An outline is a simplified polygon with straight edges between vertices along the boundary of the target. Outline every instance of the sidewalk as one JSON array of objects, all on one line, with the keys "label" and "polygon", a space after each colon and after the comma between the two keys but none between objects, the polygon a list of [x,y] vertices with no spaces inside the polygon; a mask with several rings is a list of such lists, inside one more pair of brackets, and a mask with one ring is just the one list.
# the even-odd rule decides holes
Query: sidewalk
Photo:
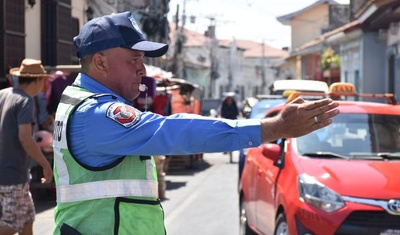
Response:
[{"label": "sidewalk", "polygon": [[36,217],[33,226],[33,234],[36,235],[51,235],[54,228],[54,208],[56,204],[55,199],[51,198],[43,198],[45,199],[35,200]]}]

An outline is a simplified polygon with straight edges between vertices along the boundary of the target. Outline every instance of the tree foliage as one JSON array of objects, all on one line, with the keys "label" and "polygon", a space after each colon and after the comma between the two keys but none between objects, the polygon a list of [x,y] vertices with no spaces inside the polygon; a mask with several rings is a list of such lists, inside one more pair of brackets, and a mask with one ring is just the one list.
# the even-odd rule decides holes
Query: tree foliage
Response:
[{"label": "tree foliage", "polygon": [[332,69],[338,69],[340,68],[341,58],[339,54],[335,54],[337,53],[330,47],[329,47],[325,49],[325,50],[322,54],[321,60],[322,70],[323,71],[329,70]]}]

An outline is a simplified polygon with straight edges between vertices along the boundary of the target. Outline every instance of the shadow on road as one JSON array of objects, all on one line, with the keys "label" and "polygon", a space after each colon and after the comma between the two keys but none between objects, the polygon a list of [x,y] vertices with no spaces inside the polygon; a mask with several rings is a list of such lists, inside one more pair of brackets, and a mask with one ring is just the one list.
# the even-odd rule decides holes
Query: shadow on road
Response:
[{"label": "shadow on road", "polygon": [[182,167],[169,168],[167,175],[178,176],[189,176],[193,175],[210,167],[211,166],[207,161],[203,160],[198,160],[191,166]]},{"label": "shadow on road", "polygon": [[31,190],[32,197],[34,201],[36,213],[40,213],[41,212],[55,207],[56,205],[56,199],[55,192],[51,190],[47,189],[39,188],[31,188],[30,192]]},{"label": "shadow on road", "polygon": [[167,180],[166,183],[166,190],[174,190],[179,188],[184,187],[186,186],[186,182],[178,182],[174,181],[174,182]]}]

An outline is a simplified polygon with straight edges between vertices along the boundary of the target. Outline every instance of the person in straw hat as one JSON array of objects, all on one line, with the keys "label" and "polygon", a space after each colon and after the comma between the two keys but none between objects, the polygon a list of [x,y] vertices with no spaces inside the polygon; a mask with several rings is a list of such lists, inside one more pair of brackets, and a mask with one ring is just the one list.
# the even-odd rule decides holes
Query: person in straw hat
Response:
[{"label": "person in straw hat", "polygon": [[34,98],[41,89],[44,81],[51,76],[44,69],[40,60],[27,58],[22,61],[20,67],[10,69],[10,74],[18,77],[18,87],[11,87],[0,90],[0,207],[2,207],[2,212],[0,215],[0,234],[33,234],[33,223],[35,216],[34,204],[29,189],[29,182],[30,178],[29,169],[29,165],[30,157],[38,163],[43,169],[43,174],[42,183],[49,183],[52,181],[53,173],[51,166],[37,145],[32,135],[32,125],[35,121],[34,114],[35,107]]}]

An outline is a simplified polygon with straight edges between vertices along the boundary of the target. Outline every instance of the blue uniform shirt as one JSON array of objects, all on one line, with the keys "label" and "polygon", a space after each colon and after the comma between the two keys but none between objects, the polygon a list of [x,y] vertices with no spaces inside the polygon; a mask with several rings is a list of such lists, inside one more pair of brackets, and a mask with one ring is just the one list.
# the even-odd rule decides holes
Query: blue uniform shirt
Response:
[{"label": "blue uniform shirt", "polygon": [[[131,107],[132,102],[126,100],[119,96],[103,85],[86,75],[81,73],[77,77],[73,84],[87,89],[95,93],[105,93],[114,95],[104,96],[97,99],[90,99],[79,106],[69,121],[70,131],[69,139],[72,153],[79,161],[89,166],[97,167],[109,164],[126,155],[183,155],[197,153],[222,152],[242,149],[261,145],[261,135],[260,120],[253,119],[229,120],[213,118],[192,114],[176,114],[166,117],[150,112],[142,112]],[[116,116],[124,112],[116,112],[122,107],[132,113],[129,124],[124,122]]]}]

